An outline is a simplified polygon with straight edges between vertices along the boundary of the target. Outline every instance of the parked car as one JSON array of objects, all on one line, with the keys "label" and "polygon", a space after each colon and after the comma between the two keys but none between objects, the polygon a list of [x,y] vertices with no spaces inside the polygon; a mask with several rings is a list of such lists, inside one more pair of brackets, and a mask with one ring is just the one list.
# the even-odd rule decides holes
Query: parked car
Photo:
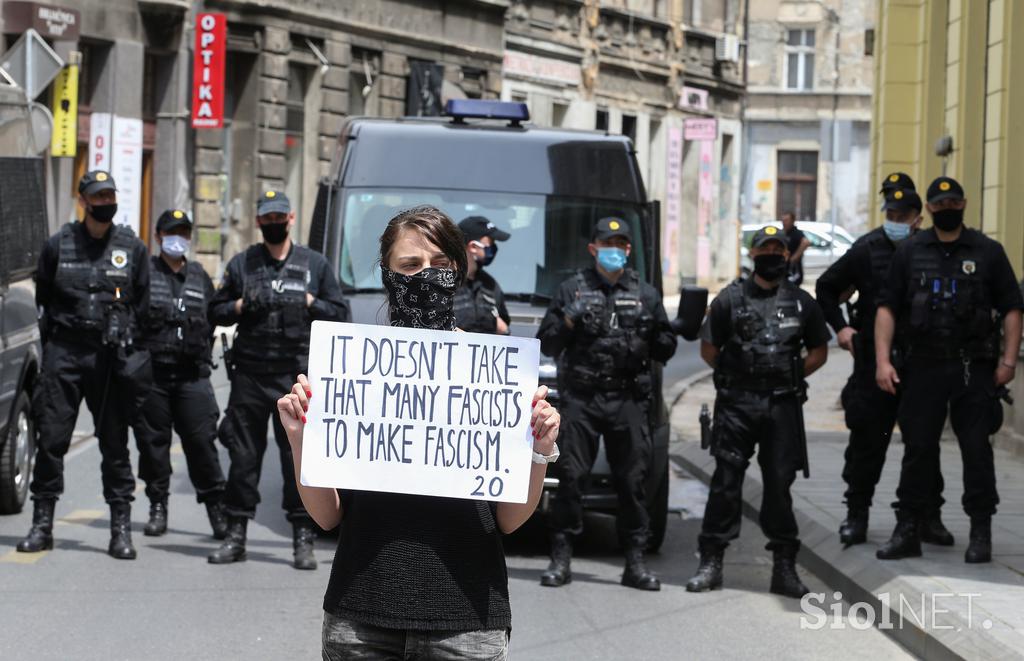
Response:
[{"label": "parked car", "polygon": [[[537,128],[527,124],[526,104],[472,100],[453,103],[446,118],[349,118],[341,129],[328,177],[321,183],[308,245],[324,254],[336,268],[351,303],[354,322],[381,323],[385,301],[376,262],[379,238],[388,220],[399,210],[422,204],[436,205],[457,221],[471,215],[482,215],[512,235],[488,270],[504,288],[514,335],[533,337],[559,284],[593,261],[584,248],[596,221],[611,214],[623,217],[634,230],[631,265],[660,292],[658,204],[647,199],[631,140],[626,137],[604,133]],[[661,367],[656,365],[652,373],[656,403],[651,407],[654,447],[647,487],[652,524],[652,548],[660,546],[665,531],[669,485],[667,408],[661,397]],[[610,513],[618,509],[609,467],[601,451],[592,476],[584,490],[584,507]],[[549,386],[553,403],[558,401],[558,366],[545,357],[540,368],[540,382]],[[544,509],[558,480],[550,476],[545,482]]]},{"label": "parked car", "polygon": [[[843,228],[836,226],[834,235],[831,224],[814,222],[798,222],[797,227],[804,233],[810,244],[803,256],[803,263],[805,282],[813,282],[836,260],[840,257],[852,246],[855,239]],[[741,242],[740,277],[746,277],[752,272],[753,264],[749,254],[749,247],[754,234],[766,224],[748,224],[741,227]],[[781,222],[768,223],[781,229]]]},{"label": "parked car", "polygon": [[47,231],[46,207],[44,193],[44,162],[31,143],[32,135],[27,105],[21,88],[0,84],[0,514],[12,514],[20,512],[26,500],[34,462],[36,441],[31,412],[31,397],[41,365],[41,344],[35,304],[35,289],[32,277]]}]

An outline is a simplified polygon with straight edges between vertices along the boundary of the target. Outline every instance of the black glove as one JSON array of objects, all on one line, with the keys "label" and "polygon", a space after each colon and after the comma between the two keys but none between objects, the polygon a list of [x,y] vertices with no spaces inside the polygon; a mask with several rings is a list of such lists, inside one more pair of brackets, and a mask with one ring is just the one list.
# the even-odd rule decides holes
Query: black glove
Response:
[{"label": "black glove", "polygon": [[269,306],[269,302],[262,289],[247,289],[243,296],[243,314],[260,315],[266,312]]},{"label": "black glove", "polygon": [[588,305],[580,298],[576,298],[563,308],[563,315],[575,325],[579,325],[580,321],[588,309]]}]

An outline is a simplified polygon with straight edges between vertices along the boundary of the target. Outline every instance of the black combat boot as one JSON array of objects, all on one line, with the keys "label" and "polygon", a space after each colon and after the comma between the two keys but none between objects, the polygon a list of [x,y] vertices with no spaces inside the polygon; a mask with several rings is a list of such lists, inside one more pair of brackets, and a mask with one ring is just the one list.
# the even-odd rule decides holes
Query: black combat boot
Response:
[{"label": "black combat boot", "polygon": [[293,567],[302,570],[316,570],[317,564],[314,554],[314,543],[316,536],[313,521],[303,520],[293,522]]},{"label": "black combat boot", "polygon": [[542,574],[540,582],[542,586],[559,587],[572,582],[571,566],[572,548],[572,541],[569,534],[562,532],[551,533],[550,542],[550,565]]},{"label": "black combat boot", "polygon": [[625,568],[620,583],[625,586],[648,591],[659,591],[661,587],[660,581],[655,574],[647,568],[644,557],[644,553],[646,542],[628,545],[625,551]]},{"label": "black combat boot", "polygon": [[224,508],[223,502],[219,500],[214,500],[205,502],[206,508],[214,539],[221,540],[227,538],[228,522],[228,518]]},{"label": "black combat boot", "polygon": [[208,562],[212,564],[226,564],[246,560],[246,532],[248,519],[244,517],[229,516],[226,537],[222,545],[208,556]]},{"label": "black combat boot", "polygon": [[918,531],[919,527],[917,517],[909,512],[897,511],[897,523],[890,539],[880,548],[876,552],[876,558],[884,560],[893,560],[911,557],[918,557],[922,555],[919,535]]},{"label": "black combat boot", "polygon": [[107,554],[116,559],[131,560],[136,559],[137,554],[132,542],[131,529],[131,503],[112,503],[110,507],[111,511],[111,520],[110,524],[111,536]]},{"label": "black combat boot", "polygon": [[161,536],[165,534],[167,530],[168,510],[166,501],[155,501],[150,504],[149,519],[147,523],[144,527],[144,536]]},{"label": "black combat boot", "polygon": [[788,548],[783,550],[775,550],[773,554],[773,568],[770,589],[772,593],[799,599],[810,591],[802,582],[796,570],[795,560],[798,549]]},{"label": "black combat boot", "polygon": [[865,543],[868,524],[869,513],[867,508],[857,508],[849,507],[847,517],[842,523],[839,530],[840,540],[845,547]]},{"label": "black combat boot", "polygon": [[955,541],[953,536],[947,528],[943,524],[940,511],[936,510],[927,515],[920,521],[919,528],[919,537],[922,542],[943,546],[953,546]]},{"label": "black combat boot", "polygon": [[991,550],[992,546],[991,537],[991,517],[972,517],[969,540],[969,545],[965,553],[965,563],[987,563],[991,562]]},{"label": "black combat boot", "polygon": [[699,566],[696,572],[686,584],[686,591],[691,592],[703,592],[721,588],[723,583],[723,564],[724,548],[701,548]]},{"label": "black combat boot", "polygon": [[16,545],[17,552],[39,552],[45,550],[51,550],[53,546],[53,538],[52,534],[54,519],[54,512],[56,500],[52,499],[34,500],[32,525],[27,536]]}]

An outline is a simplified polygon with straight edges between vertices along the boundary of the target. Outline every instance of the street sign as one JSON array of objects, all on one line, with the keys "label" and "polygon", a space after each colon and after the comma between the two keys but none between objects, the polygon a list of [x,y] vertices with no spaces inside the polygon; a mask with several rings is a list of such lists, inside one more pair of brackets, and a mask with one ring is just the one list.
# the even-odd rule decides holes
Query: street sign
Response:
[{"label": "street sign", "polygon": [[718,128],[717,119],[713,118],[703,118],[689,117],[684,119],[684,139],[688,141],[716,141]]},{"label": "street sign", "polygon": [[56,54],[35,30],[29,28],[15,44],[0,57],[0,65],[17,84],[25,89],[29,101],[34,100],[60,72],[65,64],[64,60]]},{"label": "street sign", "polygon": [[75,64],[69,64],[58,75],[54,82],[51,106],[54,122],[50,148],[52,157],[74,157],[77,151],[78,97],[78,88],[79,66]]},{"label": "street sign", "polygon": [[192,128],[222,128],[223,123],[225,49],[227,35],[225,14],[201,13],[196,16],[192,108]]}]

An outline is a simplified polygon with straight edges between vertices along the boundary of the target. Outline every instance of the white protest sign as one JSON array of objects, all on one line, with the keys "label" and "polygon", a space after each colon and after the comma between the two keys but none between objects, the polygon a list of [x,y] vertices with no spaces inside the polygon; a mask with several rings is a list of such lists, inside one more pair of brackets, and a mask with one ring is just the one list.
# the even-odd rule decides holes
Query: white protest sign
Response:
[{"label": "white protest sign", "polygon": [[300,479],[303,485],[521,503],[527,500],[532,461],[531,405],[538,383],[539,343],[536,339],[333,322],[317,321],[312,323],[308,375],[312,392],[304,433]]}]

